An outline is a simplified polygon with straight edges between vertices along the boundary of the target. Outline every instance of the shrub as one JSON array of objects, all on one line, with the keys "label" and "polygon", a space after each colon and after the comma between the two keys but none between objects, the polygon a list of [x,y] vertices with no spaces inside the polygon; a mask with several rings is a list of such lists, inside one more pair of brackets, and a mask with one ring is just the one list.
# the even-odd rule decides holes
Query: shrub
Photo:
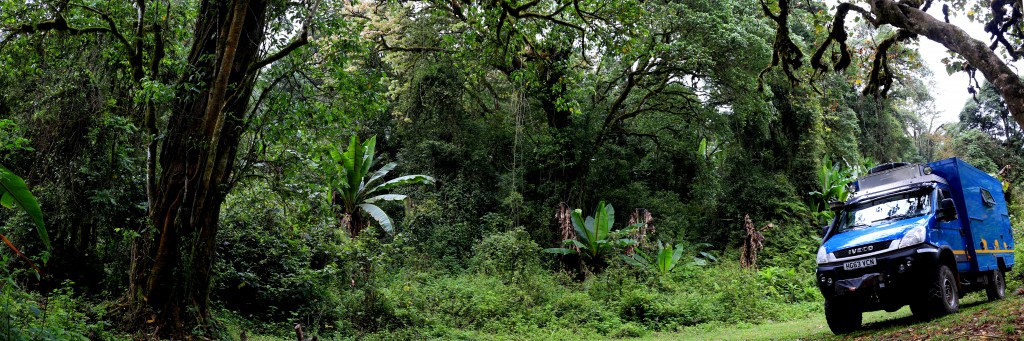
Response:
[{"label": "shrub", "polygon": [[537,243],[530,239],[529,233],[522,229],[516,229],[511,231],[495,234],[485,238],[473,247],[474,255],[470,263],[473,270],[479,273],[495,276],[508,283],[513,282],[520,282],[529,274],[539,270],[540,255],[541,249]]},{"label": "shrub", "polygon": [[770,294],[780,298],[787,303],[794,303],[814,301],[818,298],[818,290],[815,283],[813,274],[799,273],[795,269],[791,268],[768,267],[758,271],[759,281],[764,284]]},{"label": "shrub", "polygon": [[62,288],[56,289],[45,297],[39,294],[22,291],[8,278],[3,278],[4,283],[0,295],[0,340],[83,340],[98,339],[109,340],[115,337],[109,330],[110,324],[104,320],[103,314],[107,306],[102,304],[91,305],[84,303],[82,298],[76,296],[70,288],[74,283],[65,282]]}]

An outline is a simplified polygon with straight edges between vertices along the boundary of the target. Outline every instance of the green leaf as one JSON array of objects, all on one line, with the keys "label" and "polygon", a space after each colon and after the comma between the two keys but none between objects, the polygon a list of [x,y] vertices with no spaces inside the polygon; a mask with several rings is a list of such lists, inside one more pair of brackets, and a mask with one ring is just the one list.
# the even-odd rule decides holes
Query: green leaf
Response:
[{"label": "green leaf", "polygon": [[35,223],[38,236],[48,250],[51,249],[50,240],[42,217],[42,213],[39,204],[37,200],[28,189],[23,179],[17,176],[12,172],[0,165],[0,197],[0,201],[5,207],[12,208],[16,206],[20,207],[24,212],[30,216]]},{"label": "green leaf", "polygon": [[14,197],[10,193],[4,192],[0,198],[0,205],[9,209],[14,209],[15,207]]},{"label": "green leaf", "polygon": [[426,175],[405,175],[385,182],[378,186],[365,192],[369,194],[389,189],[394,187],[412,184],[434,184],[434,178]]},{"label": "green leaf", "polygon": [[394,229],[393,223],[390,218],[382,209],[375,205],[367,203],[363,203],[356,206],[369,214],[377,221],[379,222],[381,226],[385,231],[389,233],[393,233]]},{"label": "green leaf", "polygon": [[543,250],[544,252],[558,254],[565,255],[572,254],[576,254],[575,250],[566,248],[548,248]]},{"label": "green leaf", "polygon": [[622,255],[621,258],[628,264],[638,267],[645,268],[649,267],[649,262],[638,252],[631,256]]},{"label": "green leaf", "polygon": [[570,239],[564,241],[564,245],[565,244],[573,245],[582,250],[588,250],[591,248],[576,240]]},{"label": "green leaf", "polygon": [[342,153],[338,152],[336,147],[332,147],[329,152],[332,159],[336,162],[340,162],[344,159],[342,159]]},{"label": "green leaf", "polygon": [[617,246],[623,247],[637,244],[638,243],[636,240],[627,238],[621,238],[623,239],[619,239],[615,240]]},{"label": "green leaf", "polygon": [[584,224],[585,228],[584,230],[589,240],[588,244],[592,244],[599,241],[603,239],[599,234],[596,225],[595,221],[595,217],[589,216],[584,220]]},{"label": "green leaf", "polygon": [[603,239],[607,237],[610,232],[611,228],[614,224],[614,207],[610,204],[605,204],[602,200],[599,204],[599,212],[603,207],[604,215],[603,219],[597,218],[604,223],[604,224],[598,232],[599,239]]},{"label": "green leaf", "polygon": [[671,244],[667,247],[660,250],[658,254],[658,262],[657,260],[658,271],[663,274],[669,272],[673,268],[674,264],[672,263],[673,255],[673,250]]},{"label": "green leaf", "polygon": [[376,140],[376,136],[372,136],[371,138],[366,141],[363,145],[364,153],[361,158],[363,160],[361,164],[360,173],[364,175],[369,173],[369,170],[372,166],[374,162],[375,148]]},{"label": "green leaf", "polygon": [[671,263],[674,265],[679,263],[677,262],[681,259],[684,249],[682,244],[677,244],[671,258],[672,258]]},{"label": "green leaf", "polygon": [[343,172],[345,177],[346,187],[350,190],[345,192],[346,196],[353,201],[355,200],[355,195],[360,187],[359,185],[362,178],[362,175],[358,173],[361,161],[361,152],[359,146],[357,137],[353,136],[350,140],[349,148],[343,153],[342,162]]},{"label": "green leaf", "polygon": [[372,203],[383,200],[384,201],[399,201],[407,199],[407,195],[395,194],[383,194],[385,195],[380,195],[373,197],[364,200],[365,203]]},{"label": "green leaf", "polygon": [[397,163],[391,162],[382,167],[375,172],[366,182],[366,186],[373,186],[373,183],[387,175],[387,174],[397,166]]},{"label": "green leaf", "polygon": [[588,237],[588,233],[586,231],[586,224],[582,216],[582,212],[580,209],[576,209],[571,212],[571,222],[577,235],[577,238],[581,240],[584,243],[589,244],[591,239]]}]

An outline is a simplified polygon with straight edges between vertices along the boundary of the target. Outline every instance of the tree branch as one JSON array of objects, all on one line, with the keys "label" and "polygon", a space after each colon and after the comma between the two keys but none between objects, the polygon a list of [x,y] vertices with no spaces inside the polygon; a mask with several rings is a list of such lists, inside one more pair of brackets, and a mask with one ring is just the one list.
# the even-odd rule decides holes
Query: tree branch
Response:
[{"label": "tree branch", "polygon": [[901,42],[916,37],[916,34],[904,29],[900,29],[897,34],[882,41],[877,48],[873,61],[873,65],[869,75],[869,79],[863,93],[865,95],[873,95],[885,97],[890,88],[893,78],[888,65],[888,52],[897,42]]},{"label": "tree branch", "polygon": [[136,57],[134,51],[133,46],[118,29],[115,22],[113,20],[109,15],[91,7],[82,5],[73,5],[81,8],[98,15],[101,19],[107,23],[109,28],[108,32],[114,35],[124,46],[131,59],[134,60]]},{"label": "tree branch", "polygon": [[280,50],[261,60],[256,62],[248,68],[248,72],[253,72],[277,61],[285,57],[297,49],[307,44],[308,44],[308,28],[304,26],[301,33],[293,39],[290,43]]},{"label": "tree branch", "polygon": [[391,46],[386,42],[386,38],[380,35],[379,40],[382,50],[388,51],[409,52],[421,53],[426,52],[447,52],[447,50],[441,48],[425,46],[401,47]]},{"label": "tree branch", "polygon": [[939,20],[918,9],[899,4],[893,0],[875,0],[872,4],[872,10],[881,23],[886,23],[919,34],[942,44],[947,48],[965,58],[971,66],[982,72],[986,79],[994,85],[1005,101],[1014,118],[1020,125],[1024,126],[1024,83],[1016,73],[991,50],[982,42],[974,39],[959,27]]},{"label": "tree branch", "polygon": [[763,13],[777,23],[776,31],[771,64],[761,71],[758,76],[758,89],[763,92],[763,76],[775,66],[781,66],[790,83],[794,84],[798,82],[798,78],[793,74],[793,70],[798,69],[802,66],[803,53],[797,45],[792,41],[788,26],[789,4],[788,0],[779,0],[780,11],[778,15],[773,14],[767,5],[764,0],[760,0]]}]

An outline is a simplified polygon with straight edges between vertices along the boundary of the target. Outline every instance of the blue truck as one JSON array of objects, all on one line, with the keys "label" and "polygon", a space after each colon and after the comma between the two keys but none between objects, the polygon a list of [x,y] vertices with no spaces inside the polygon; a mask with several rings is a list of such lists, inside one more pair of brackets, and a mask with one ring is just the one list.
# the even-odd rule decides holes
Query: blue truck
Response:
[{"label": "blue truck", "polygon": [[893,312],[908,304],[915,316],[929,318],[957,312],[959,300],[965,293],[985,290],[990,301],[1005,297],[1005,275],[1014,265],[1014,242],[1002,185],[998,179],[957,158],[950,158],[925,164],[892,163],[875,167],[852,184],[854,192],[847,201],[830,203],[836,214],[832,223],[823,228],[823,241],[817,253],[816,280],[823,296],[826,320],[832,332],[840,335],[861,328],[862,312],[880,310]]}]

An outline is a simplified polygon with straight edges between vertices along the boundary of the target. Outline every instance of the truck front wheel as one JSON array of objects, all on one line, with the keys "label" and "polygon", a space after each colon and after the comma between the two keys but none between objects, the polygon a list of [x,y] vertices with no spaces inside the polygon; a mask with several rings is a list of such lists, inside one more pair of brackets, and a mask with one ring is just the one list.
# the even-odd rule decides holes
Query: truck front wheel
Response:
[{"label": "truck front wheel", "polygon": [[915,316],[927,318],[943,316],[957,312],[959,308],[959,299],[956,279],[951,270],[945,265],[940,265],[937,272],[927,284],[928,288],[926,295],[921,301],[911,305],[911,309]]},{"label": "truck front wheel", "polygon": [[1003,271],[1000,269],[995,269],[990,272],[988,284],[986,288],[986,292],[989,300],[993,301],[1001,299],[1005,297],[1005,279]]},{"label": "truck front wheel", "polygon": [[862,312],[860,308],[848,300],[837,298],[826,299],[824,305],[826,321],[831,331],[837,335],[849,333],[854,331],[860,328],[862,324]]}]

